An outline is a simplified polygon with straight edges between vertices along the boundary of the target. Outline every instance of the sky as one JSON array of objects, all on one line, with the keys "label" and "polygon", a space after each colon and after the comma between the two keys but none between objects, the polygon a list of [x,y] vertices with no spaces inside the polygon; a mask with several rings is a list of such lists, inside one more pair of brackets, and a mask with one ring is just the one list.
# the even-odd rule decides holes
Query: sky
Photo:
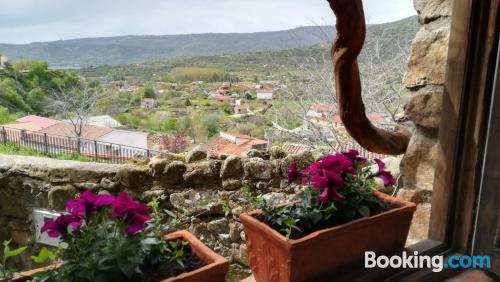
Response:
[{"label": "sky", "polygon": [[[303,26],[323,24],[335,24],[335,19],[326,0],[0,0],[0,43],[13,43],[17,44],[78,38],[130,35],[161,35],[168,34],[248,32],[283,30]],[[367,23],[379,23],[395,21],[416,14],[411,0],[363,0]]]}]

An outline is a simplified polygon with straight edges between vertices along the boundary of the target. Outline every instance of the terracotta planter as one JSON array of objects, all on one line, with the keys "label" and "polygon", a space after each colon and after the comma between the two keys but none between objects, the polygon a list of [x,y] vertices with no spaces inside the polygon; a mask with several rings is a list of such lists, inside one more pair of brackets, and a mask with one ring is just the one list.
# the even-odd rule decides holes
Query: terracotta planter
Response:
[{"label": "terracotta planter", "polygon": [[[254,211],[247,214],[242,214],[240,218],[244,225],[249,262],[256,281],[265,282],[314,281],[314,277],[322,277],[341,268],[353,265],[364,261],[364,251],[373,251],[378,254],[389,254],[403,250],[409,230],[410,225],[416,205],[410,202],[400,201],[395,198],[379,192],[373,192],[376,196],[388,203],[397,207],[373,216],[356,220],[342,225],[317,231],[299,239],[288,239],[264,223],[255,218],[262,213],[258,211]],[[333,277],[328,281],[335,281]]]},{"label": "terracotta planter", "polygon": [[[223,257],[211,250],[192,234],[185,230],[172,233],[165,236],[165,240],[172,240],[181,239],[189,242],[189,244],[193,252],[202,260],[207,264],[200,268],[190,272],[183,273],[177,276],[162,280],[162,282],[221,282],[225,281],[225,277],[229,267],[229,262]],[[32,279],[35,274],[49,270],[50,266],[49,267],[41,268],[21,273],[21,277],[14,279],[15,282],[23,282]]]}]

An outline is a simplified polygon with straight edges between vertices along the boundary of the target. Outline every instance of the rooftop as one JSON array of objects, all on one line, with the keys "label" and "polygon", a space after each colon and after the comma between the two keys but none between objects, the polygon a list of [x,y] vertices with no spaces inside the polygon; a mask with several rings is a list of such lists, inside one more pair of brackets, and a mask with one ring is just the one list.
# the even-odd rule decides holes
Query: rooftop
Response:
[{"label": "rooftop", "polygon": [[230,134],[221,132],[219,137],[212,140],[203,146],[206,151],[208,151],[223,154],[231,155],[246,156],[247,151],[253,148],[253,146],[267,144],[267,141],[255,138],[247,135],[239,134]]}]

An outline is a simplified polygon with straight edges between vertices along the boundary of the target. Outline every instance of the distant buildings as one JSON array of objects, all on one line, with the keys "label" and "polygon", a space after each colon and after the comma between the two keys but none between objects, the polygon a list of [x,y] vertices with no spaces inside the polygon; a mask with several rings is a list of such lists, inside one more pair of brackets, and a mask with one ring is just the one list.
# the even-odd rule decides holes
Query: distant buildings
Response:
[{"label": "distant buildings", "polygon": [[6,56],[2,54],[0,54],[0,69],[3,69],[5,67],[5,63],[9,62],[8,61],[8,60],[7,56]]},{"label": "distant buildings", "polygon": [[109,115],[102,115],[98,116],[89,117],[86,124],[90,125],[103,127],[114,128],[122,127],[122,124],[120,123]]},{"label": "distant buildings", "polygon": [[313,147],[305,144],[295,143],[286,143],[284,144],[283,144],[282,148],[286,153],[291,154],[297,154],[302,153],[306,151],[310,151],[314,149]]},{"label": "distant buildings", "polygon": [[263,89],[261,90],[257,90],[257,100],[261,100],[265,101],[272,100],[273,98],[273,90],[271,89]]},{"label": "distant buildings", "polygon": [[[104,124],[108,123],[112,126],[97,126],[89,123],[83,126],[80,138],[85,139],[82,146],[94,140],[105,143],[112,143],[119,145],[144,149],[148,149],[148,134],[143,132],[120,130],[113,128],[120,124],[115,120],[108,116],[98,116],[89,118],[93,124]],[[17,129],[21,131],[27,131],[39,133],[44,133],[49,136],[58,137],[66,137],[69,139],[74,139],[78,137],[75,132],[74,127],[70,122],[47,118],[33,115],[29,115],[15,121],[17,122],[1,125],[11,129]]]},{"label": "distant buildings", "polygon": [[152,109],[156,107],[157,106],[157,102],[156,99],[152,98],[143,98],[141,101],[140,107],[144,109]]},{"label": "distant buildings", "polygon": [[226,95],[226,94],[230,93],[231,89],[230,91],[230,84],[228,82],[224,82],[219,88],[218,91],[217,89],[218,94],[222,95]]},{"label": "distant buildings", "polygon": [[229,155],[246,156],[247,152],[252,149],[263,150],[267,149],[268,142],[264,140],[258,139],[247,135],[239,134],[232,134],[220,132],[220,136],[212,140],[203,146],[206,151],[216,153]]},{"label": "distant buildings", "polygon": [[[304,125],[306,128],[308,123],[311,123],[319,127],[328,127],[332,125],[336,128],[343,127],[343,124],[340,116],[337,110],[337,104],[317,103],[312,104],[306,114],[307,120]],[[386,119],[383,114],[379,113],[372,112],[367,114],[368,119],[374,124],[380,124],[384,123]]]}]

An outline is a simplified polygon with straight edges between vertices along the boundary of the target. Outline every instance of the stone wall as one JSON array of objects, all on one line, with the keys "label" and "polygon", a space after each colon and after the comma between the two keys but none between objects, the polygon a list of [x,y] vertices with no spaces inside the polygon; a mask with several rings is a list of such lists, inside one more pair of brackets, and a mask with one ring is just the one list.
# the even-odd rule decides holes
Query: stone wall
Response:
[{"label": "stone wall", "polygon": [[291,162],[310,162],[324,155],[319,151],[288,156],[280,150],[273,150],[268,153],[251,151],[248,158],[241,158],[233,156],[209,155],[200,150],[196,149],[186,155],[164,154],[138,164],[116,165],[55,160],[46,158],[0,155],[0,242],[11,237],[17,245],[29,246],[29,251],[24,253],[16,264],[24,268],[32,268],[30,256],[41,247],[35,243],[32,215],[33,208],[46,208],[60,211],[64,210],[65,202],[86,189],[90,189],[98,193],[114,193],[125,191],[145,202],[158,195],[166,195],[168,200],[164,202],[164,208],[176,214],[177,229],[189,229],[215,251],[241,264],[246,264],[244,239],[242,225],[239,221],[239,214],[250,209],[246,202],[248,190],[264,196],[267,200],[276,204],[290,201],[293,197],[293,191],[286,181],[287,168]]},{"label": "stone wall", "polygon": [[435,162],[437,150],[437,141],[443,92],[450,29],[452,0],[414,0],[414,6],[418,13],[418,18],[421,28],[413,42],[407,70],[405,77],[405,84],[411,93],[411,98],[405,108],[406,114],[415,126],[415,131],[401,164],[401,173],[403,181],[403,189],[399,192],[398,197],[415,202],[419,205],[415,214],[410,233],[410,239],[415,240],[427,239],[432,191],[434,179]]}]

